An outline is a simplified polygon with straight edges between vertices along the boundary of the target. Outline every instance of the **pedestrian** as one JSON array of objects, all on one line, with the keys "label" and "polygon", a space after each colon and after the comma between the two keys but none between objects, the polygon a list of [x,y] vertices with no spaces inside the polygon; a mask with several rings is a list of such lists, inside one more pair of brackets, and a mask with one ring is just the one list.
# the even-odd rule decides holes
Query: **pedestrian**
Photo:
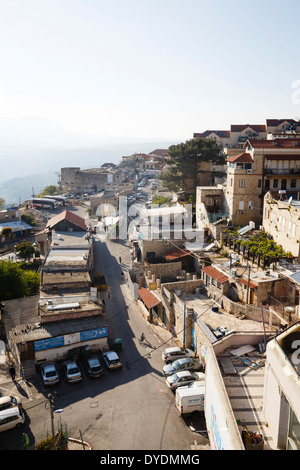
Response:
[{"label": "pedestrian", "polygon": [[108,297],[109,299],[111,294],[110,293],[110,289],[108,292]]},{"label": "pedestrian", "polygon": [[102,302],[105,307],[105,301],[106,300],[102,299]]},{"label": "pedestrian", "polygon": [[123,281],[124,277],[124,272],[122,270],[121,274],[121,278]]},{"label": "pedestrian", "polygon": [[119,258],[119,262],[121,265],[122,262],[121,255]]},{"label": "pedestrian", "polygon": [[15,369],[13,365],[12,364],[9,370],[11,377],[14,382],[15,379]]}]

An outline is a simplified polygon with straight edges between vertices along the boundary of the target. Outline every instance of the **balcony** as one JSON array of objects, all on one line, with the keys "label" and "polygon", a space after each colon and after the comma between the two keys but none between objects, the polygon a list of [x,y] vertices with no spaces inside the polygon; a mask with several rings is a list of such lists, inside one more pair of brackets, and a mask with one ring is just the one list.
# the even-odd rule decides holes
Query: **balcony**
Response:
[{"label": "balcony", "polygon": [[289,175],[292,177],[295,175],[300,175],[300,169],[275,169],[265,168],[264,170],[264,174],[267,175]]}]

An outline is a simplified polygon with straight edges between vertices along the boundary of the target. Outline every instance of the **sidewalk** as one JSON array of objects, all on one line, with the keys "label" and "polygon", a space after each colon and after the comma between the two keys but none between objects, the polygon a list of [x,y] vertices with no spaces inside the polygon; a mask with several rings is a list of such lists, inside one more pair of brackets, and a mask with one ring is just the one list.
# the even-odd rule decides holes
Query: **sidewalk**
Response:
[{"label": "sidewalk", "polygon": [[181,344],[177,337],[174,337],[170,331],[166,328],[164,324],[155,324],[147,322],[148,327],[152,330],[153,333],[157,336],[159,341],[163,344],[165,343],[165,348],[170,347],[177,346],[181,347]]}]

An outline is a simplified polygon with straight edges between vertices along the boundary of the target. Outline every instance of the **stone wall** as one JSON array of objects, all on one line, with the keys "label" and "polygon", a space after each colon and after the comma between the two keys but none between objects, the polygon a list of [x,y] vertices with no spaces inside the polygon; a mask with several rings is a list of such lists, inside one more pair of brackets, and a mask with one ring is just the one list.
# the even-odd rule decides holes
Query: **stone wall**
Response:
[{"label": "stone wall", "polygon": [[[171,263],[146,264],[144,270],[145,275],[147,275],[149,279],[150,278],[154,275],[156,279],[161,279],[162,281],[165,279],[170,279],[174,278],[174,280],[180,271],[181,271],[182,267],[182,263],[180,262],[173,262]],[[150,277],[149,273],[151,273]]]}]

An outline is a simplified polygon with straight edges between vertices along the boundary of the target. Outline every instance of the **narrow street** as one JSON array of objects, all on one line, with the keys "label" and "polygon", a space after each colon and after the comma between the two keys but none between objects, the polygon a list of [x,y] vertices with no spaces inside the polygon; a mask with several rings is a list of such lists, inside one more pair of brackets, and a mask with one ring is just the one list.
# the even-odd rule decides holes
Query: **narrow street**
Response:
[{"label": "narrow street", "polygon": [[[14,382],[0,383],[2,392],[21,397],[26,414],[26,425],[20,429],[12,429],[1,435],[0,444],[1,448],[10,450],[22,448],[22,432],[29,436],[30,444],[39,441],[51,432],[51,419],[47,399],[49,393],[56,393],[54,413],[55,423],[65,423],[70,437],[88,442],[94,450],[160,450],[190,451],[196,444],[205,446],[207,442],[206,436],[193,431],[189,426],[194,424],[179,417],[174,402],[174,395],[167,387],[162,371],[163,364],[161,354],[166,345],[147,323],[133,298],[125,281],[121,279],[121,271],[131,267],[131,256],[129,242],[104,240],[95,236],[95,268],[105,275],[111,296],[101,291],[101,298],[105,300],[106,318],[112,337],[121,337],[123,341],[123,349],[120,353],[120,358],[123,365],[122,369],[114,372],[106,371],[104,377],[94,380],[83,374],[82,383],[67,385],[64,380],[54,388],[44,387],[39,374],[32,382],[24,382],[21,378]],[[145,335],[148,343],[146,347],[139,344],[138,339],[142,331]],[[86,206],[74,208],[77,214],[86,218]],[[205,427],[205,423],[200,423],[200,431]],[[122,263],[118,263],[121,255]]]}]

